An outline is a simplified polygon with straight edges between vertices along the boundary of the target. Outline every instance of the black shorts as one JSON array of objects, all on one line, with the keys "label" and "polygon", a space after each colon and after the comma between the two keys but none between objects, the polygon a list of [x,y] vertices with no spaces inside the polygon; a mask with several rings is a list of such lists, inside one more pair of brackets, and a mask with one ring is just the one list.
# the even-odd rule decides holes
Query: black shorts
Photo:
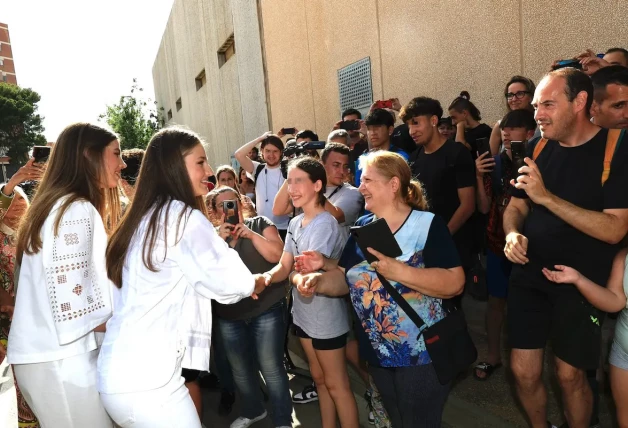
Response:
[{"label": "black shorts", "polygon": [[193,382],[193,381],[197,380],[201,372],[198,370],[182,368],[182,376],[185,380],[185,383]]},{"label": "black shorts", "polygon": [[300,338],[312,340],[312,345],[315,350],[333,350],[340,349],[346,346],[347,338],[347,333],[340,336],[328,339],[318,339],[312,338],[304,331],[298,326],[294,324],[295,335]]},{"label": "black shorts", "polygon": [[574,286],[548,283],[546,289],[520,285],[516,280],[510,282],[508,297],[508,334],[511,347],[518,349],[544,349],[547,341],[551,341],[553,351],[556,357],[579,369],[596,369],[599,365],[601,354],[601,329],[604,313],[591,305],[578,291]]}]

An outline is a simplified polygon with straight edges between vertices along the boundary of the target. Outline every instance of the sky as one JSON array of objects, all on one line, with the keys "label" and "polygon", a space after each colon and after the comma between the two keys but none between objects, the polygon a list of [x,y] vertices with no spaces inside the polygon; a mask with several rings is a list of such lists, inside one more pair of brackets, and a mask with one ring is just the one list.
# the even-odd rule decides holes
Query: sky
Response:
[{"label": "sky", "polygon": [[29,87],[40,94],[39,113],[44,117],[45,135],[48,141],[55,141],[60,132],[69,124],[80,121],[97,122],[99,115],[105,112],[106,105],[116,103],[121,95],[129,94],[133,79],[136,77],[145,97],[154,99],[152,68],[174,0],[0,0],[0,22],[8,24],[18,83],[22,87]]}]

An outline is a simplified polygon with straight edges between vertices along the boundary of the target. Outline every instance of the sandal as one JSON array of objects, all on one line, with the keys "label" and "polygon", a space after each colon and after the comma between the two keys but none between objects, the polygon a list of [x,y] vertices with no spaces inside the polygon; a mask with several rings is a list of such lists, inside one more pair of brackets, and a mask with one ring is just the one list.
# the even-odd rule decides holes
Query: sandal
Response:
[{"label": "sandal", "polygon": [[[485,362],[481,362],[474,367],[474,376],[476,380],[480,381],[484,381],[488,379],[496,369],[502,367],[502,363],[492,364]],[[485,376],[483,377],[478,376],[478,371],[484,372]]]}]

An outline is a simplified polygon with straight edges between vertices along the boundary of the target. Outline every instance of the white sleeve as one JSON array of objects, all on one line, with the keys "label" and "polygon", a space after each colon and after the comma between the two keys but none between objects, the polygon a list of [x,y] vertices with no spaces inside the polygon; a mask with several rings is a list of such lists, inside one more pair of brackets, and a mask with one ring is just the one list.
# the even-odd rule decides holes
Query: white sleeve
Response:
[{"label": "white sleeve", "polygon": [[247,171],[247,176],[252,180],[255,182],[255,173],[260,164],[260,162],[255,161],[251,161],[253,165],[253,171],[252,173],[248,173]]},{"label": "white sleeve", "polygon": [[176,257],[186,279],[199,294],[207,298],[213,299],[223,304],[232,304],[250,296],[254,290],[254,278],[235,250],[229,248],[225,241],[220,238],[211,224],[199,210],[193,210],[187,219],[183,233],[177,247],[178,251]]},{"label": "white sleeve", "polygon": [[88,202],[78,201],[72,203],[64,213],[59,225],[58,234],[54,235],[54,225],[58,210],[51,211],[50,218],[44,226],[42,248],[43,262],[47,281],[46,288],[59,344],[64,345],[81,338],[109,319],[112,315],[111,286],[106,274],[105,254],[107,239],[102,220],[96,209]]}]

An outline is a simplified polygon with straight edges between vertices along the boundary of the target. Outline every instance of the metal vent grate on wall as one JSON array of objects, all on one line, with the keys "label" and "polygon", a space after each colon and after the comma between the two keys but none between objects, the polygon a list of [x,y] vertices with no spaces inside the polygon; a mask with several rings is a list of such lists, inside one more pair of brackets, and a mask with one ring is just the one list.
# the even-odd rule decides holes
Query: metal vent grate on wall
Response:
[{"label": "metal vent grate on wall", "polygon": [[370,57],[367,57],[338,70],[338,79],[340,102],[341,112],[349,108],[354,108],[358,109],[370,106],[373,102],[371,71]]}]

